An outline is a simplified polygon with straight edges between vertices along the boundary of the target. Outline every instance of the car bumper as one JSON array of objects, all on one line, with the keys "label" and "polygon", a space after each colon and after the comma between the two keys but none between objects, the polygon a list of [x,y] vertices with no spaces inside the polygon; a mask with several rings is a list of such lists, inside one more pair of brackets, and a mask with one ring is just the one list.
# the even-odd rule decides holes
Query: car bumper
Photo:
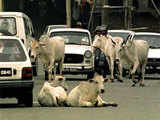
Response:
[{"label": "car bumper", "polygon": [[25,80],[21,81],[23,80],[10,80],[4,81],[6,80],[0,80],[0,98],[18,97],[21,96],[26,93],[31,93],[33,89],[34,85],[34,81],[33,80],[29,80],[23,81]]},{"label": "car bumper", "polygon": [[32,80],[6,80],[8,81],[4,80],[0,80],[0,89],[7,88],[33,88],[34,84],[34,81]]},{"label": "car bumper", "polygon": [[64,75],[65,74],[69,73],[74,74],[86,74],[94,71],[94,67],[92,66],[65,66],[63,70]]}]

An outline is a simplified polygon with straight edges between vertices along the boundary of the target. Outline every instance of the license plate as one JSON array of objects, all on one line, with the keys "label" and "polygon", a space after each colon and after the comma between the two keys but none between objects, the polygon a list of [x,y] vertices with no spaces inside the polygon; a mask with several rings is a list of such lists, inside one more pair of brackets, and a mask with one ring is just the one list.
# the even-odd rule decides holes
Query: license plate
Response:
[{"label": "license plate", "polygon": [[0,76],[11,76],[12,74],[11,68],[0,68]]}]

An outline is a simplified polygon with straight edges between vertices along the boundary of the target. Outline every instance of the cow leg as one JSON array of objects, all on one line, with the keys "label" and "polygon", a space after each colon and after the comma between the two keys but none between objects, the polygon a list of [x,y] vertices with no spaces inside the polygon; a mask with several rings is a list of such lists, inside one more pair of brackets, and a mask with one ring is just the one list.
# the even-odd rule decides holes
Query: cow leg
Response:
[{"label": "cow leg", "polygon": [[113,102],[109,102],[103,101],[101,97],[99,95],[97,98],[98,103],[97,104],[98,107],[105,107],[110,106],[117,107],[119,105],[117,103]]},{"label": "cow leg", "polygon": [[114,68],[114,62],[111,58],[110,61],[110,76],[111,82],[114,82],[114,78],[113,74]]},{"label": "cow leg", "polygon": [[64,60],[63,58],[60,62],[59,68],[60,74],[61,75],[62,75],[63,67]]},{"label": "cow leg", "polygon": [[79,106],[84,107],[93,107],[94,105],[92,102],[86,101],[85,102],[84,98],[80,97],[79,102]]},{"label": "cow leg", "polygon": [[118,63],[118,80],[119,82],[123,82],[122,71],[123,68],[122,67],[121,63]]},{"label": "cow leg", "polygon": [[140,82],[140,87],[144,87],[145,86],[144,81],[145,71],[146,63],[145,61],[142,65],[141,69],[140,73],[141,71],[141,76],[140,79],[141,77]]}]

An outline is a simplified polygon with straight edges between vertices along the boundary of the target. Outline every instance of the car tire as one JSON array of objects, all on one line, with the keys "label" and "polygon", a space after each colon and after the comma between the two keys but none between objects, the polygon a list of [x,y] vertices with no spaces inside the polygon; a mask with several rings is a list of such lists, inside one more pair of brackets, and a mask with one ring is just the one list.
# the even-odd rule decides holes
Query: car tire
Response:
[{"label": "car tire", "polygon": [[27,93],[26,93],[24,97],[24,103],[26,107],[32,107],[33,105],[33,93],[31,92]]},{"label": "car tire", "polygon": [[28,92],[23,95],[25,96],[21,96],[17,98],[18,103],[19,105],[23,104],[27,107],[32,107],[33,105],[33,93],[32,92]]}]

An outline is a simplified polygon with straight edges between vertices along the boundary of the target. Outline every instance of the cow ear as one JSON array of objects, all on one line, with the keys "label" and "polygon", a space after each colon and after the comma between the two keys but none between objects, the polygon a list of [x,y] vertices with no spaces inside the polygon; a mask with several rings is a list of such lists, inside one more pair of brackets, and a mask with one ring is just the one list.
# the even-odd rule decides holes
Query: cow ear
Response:
[{"label": "cow ear", "polygon": [[89,82],[91,83],[95,80],[92,79],[90,79]]}]

